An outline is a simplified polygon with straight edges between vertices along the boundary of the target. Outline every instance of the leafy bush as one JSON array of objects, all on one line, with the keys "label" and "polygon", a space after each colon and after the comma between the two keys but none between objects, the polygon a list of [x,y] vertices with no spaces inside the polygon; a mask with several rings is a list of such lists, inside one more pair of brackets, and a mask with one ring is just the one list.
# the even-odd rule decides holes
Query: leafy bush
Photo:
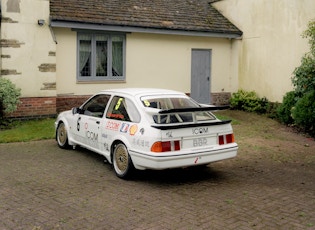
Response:
[{"label": "leafy bush", "polygon": [[269,102],[267,107],[267,111],[266,112],[268,117],[274,119],[278,119],[278,110],[281,104],[277,102]]},{"label": "leafy bush", "polygon": [[295,122],[298,126],[302,128],[307,132],[308,132],[313,135],[315,135],[315,90],[306,94],[300,99],[298,101],[295,106],[292,110],[292,114]]},{"label": "leafy bush", "polygon": [[297,95],[301,97],[305,94],[312,91],[315,91],[315,56],[312,55],[314,54],[309,53],[304,56],[301,61],[301,65],[295,69],[293,79],[292,77],[292,82],[295,88]]},{"label": "leafy bush", "polygon": [[248,92],[243,90],[239,90],[235,93],[233,93],[231,98],[230,103],[232,109],[241,110],[251,112],[264,113],[267,111],[269,102],[266,97],[262,98],[259,98],[257,94],[253,91]]},{"label": "leafy bush", "polygon": [[277,112],[277,117],[280,121],[281,122],[287,124],[293,124],[294,122],[292,115],[292,109],[295,105],[297,101],[296,92],[294,91],[289,91],[291,92],[287,92],[283,98],[283,100],[282,104],[278,107]]},{"label": "leafy bush", "polygon": [[19,98],[21,94],[20,92],[21,90],[17,88],[16,87],[11,81],[2,77],[0,77],[0,118],[3,118],[5,113],[7,113],[14,112],[17,108],[17,106],[19,102]]},{"label": "leafy bush", "polygon": [[315,20],[309,23],[308,28],[303,34],[303,37],[309,39],[310,51],[303,56],[301,60],[301,65],[294,70],[293,74],[292,81],[294,88],[294,92],[287,93],[283,100],[283,105],[280,107],[278,112],[280,120],[285,123],[293,123],[302,128],[307,132],[314,136],[315,136],[314,124],[315,122]]}]

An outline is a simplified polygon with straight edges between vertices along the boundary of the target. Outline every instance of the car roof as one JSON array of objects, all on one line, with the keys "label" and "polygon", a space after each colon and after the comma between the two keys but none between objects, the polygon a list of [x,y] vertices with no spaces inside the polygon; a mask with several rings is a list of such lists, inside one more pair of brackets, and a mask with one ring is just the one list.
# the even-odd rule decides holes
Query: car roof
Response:
[{"label": "car roof", "polygon": [[180,95],[186,95],[182,92],[180,92],[178,91],[165,89],[153,88],[117,88],[119,89],[114,89],[102,90],[101,93],[122,94],[131,96],[135,96],[139,97],[143,96],[160,95],[168,94],[169,95],[175,95],[173,94]]}]

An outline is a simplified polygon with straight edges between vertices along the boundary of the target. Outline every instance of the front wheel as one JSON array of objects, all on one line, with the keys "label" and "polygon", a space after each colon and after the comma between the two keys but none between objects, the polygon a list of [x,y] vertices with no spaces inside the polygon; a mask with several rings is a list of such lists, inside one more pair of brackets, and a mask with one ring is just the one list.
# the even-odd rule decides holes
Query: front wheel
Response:
[{"label": "front wheel", "polygon": [[68,137],[66,127],[64,123],[62,121],[58,126],[56,132],[56,139],[59,147],[63,149],[66,149],[70,147],[68,141]]},{"label": "front wheel", "polygon": [[126,179],[129,178],[134,168],[133,164],[127,149],[125,145],[121,143],[120,143],[115,146],[113,154],[113,165],[116,175],[120,178]]}]

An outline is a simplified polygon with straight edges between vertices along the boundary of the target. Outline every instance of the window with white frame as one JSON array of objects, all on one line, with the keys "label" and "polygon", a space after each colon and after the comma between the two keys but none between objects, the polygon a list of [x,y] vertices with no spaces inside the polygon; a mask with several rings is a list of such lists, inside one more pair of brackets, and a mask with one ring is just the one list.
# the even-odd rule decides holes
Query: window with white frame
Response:
[{"label": "window with white frame", "polygon": [[125,80],[125,35],[117,34],[91,33],[78,32],[78,47],[77,70],[77,77],[78,81],[102,81],[106,80],[115,81],[120,81]]}]

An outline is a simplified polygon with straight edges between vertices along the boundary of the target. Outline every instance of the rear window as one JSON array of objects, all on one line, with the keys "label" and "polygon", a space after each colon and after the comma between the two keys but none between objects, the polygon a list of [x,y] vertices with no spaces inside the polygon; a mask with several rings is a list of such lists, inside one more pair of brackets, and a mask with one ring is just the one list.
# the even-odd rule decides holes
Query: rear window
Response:
[{"label": "rear window", "polygon": [[187,111],[183,112],[178,112],[163,114],[157,113],[162,110],[182,109],[197,108],[201,107],[196,102],[189,98],[183,97],[172,97],[170,98],[142,98],[141,101],[145,107],[150,108],[156,109],[156,113],[152,113],[152,117],[155,123],[159,124],[180,123],[186,123],[212,120],[216,119],[212,113],[203,111],[191,112]]}]

